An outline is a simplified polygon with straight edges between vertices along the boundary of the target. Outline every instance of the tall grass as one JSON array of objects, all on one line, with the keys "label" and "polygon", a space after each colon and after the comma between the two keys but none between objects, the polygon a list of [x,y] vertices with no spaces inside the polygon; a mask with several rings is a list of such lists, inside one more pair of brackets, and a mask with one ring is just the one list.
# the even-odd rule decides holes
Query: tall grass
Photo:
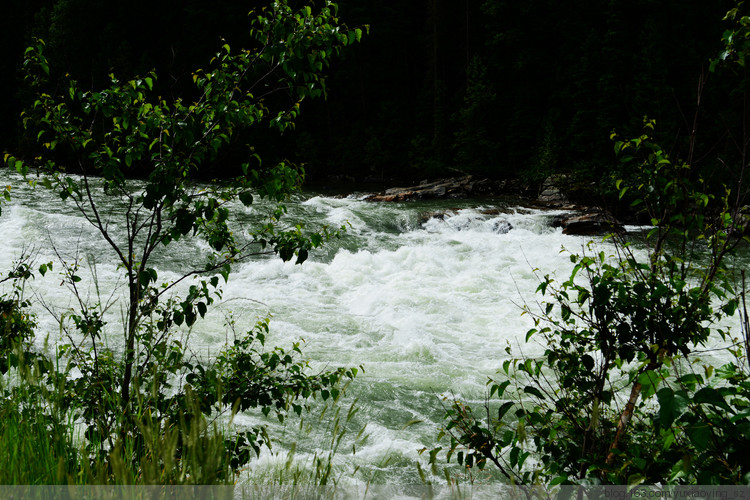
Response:
[{"label": "tall grass", "polygon": [[310,413],[303,414],[298,420],[286,420],[279,432],[273,451],[265,452],[252,470],[246,471],[238,488],[238,496],[245,499],[266,498],[364,498],[369,484],[359,475],[360,470],[354,459],[356,452],[368,442],[367,424],[357,417],[359,410],[358,400],[347,397],[345,386],[338,396],[312,406]]},{"label": "tall grass", "polygon": [[[73,406],[82,400],[73,393],[80,384],[73,384],[63,350],[54,358],[35,352],[29,339],[33,333],[33,319],[22,314],[22,306],[13,303],[9,314],[0,316],[0,476],[1,485],[128,486],[161,485],[232,485],[239,479],[233,467],[229,450],[237,447],[219,425],[209,422],[190,386],[186,386],[181,411],[170,419],[157,413],[154,403],[167,389],[154,376],[154,385],[147,392],[134,388],[134,407],[131,415],[110,417],[113,421],[98,418],[91,410],[118,407],[117,395],[107,381],[116,379],[117,364],[107,351],[98,352],[99,376],[89,381],[100,389],[89,393],[94,401],[86,400],[84,409]],[[264,493],[286,488],[301,494],[316,496],[323,491],[345,491],[350,484],[363,484],[354,477],[358,470],[347,459],[367,442],[366,425],[357,422],[358,402],[344,402],[344,386],[335,396],[311,406],[315,410],[300,416],[298,420],[286,420],[280,462],[260,465],[257,460],[244,474],[245,486],[260,487]],[[242,491],[244,497],[254,497],[258,492]],[[109,432],[97,432],[100,426]],[[84,415],[78,422],[75,415]]]},{"label": "tall grass", "polygon": [[178,422],[153,418],[147,411],[139,415],[137,436],[128,435],[118,440],[108,450],[105,443],[90,443],[89,449],[99,449],[103,452],[91,457],[69,408],[65,409],[64,396],[55,387],[51,387],[38,363],[30,362],[19,349],[13,353],[15,368],[8,369],[0,377],[0,484],[9,485],[201,485],[232,484],[234,480],[225,448],[225,435],[217,425],[209,425],[196,402],[191,401]]},{"label": "tall grass", "polygon": [[[189,390],[185,411],[177,422],[156,418],[148,411],[139,412],[137,419],[138,433],[119,438],[114,444],[89,442],[71,416],[76,408],[67,408],[63,389],[52,387],[40,364],[23,357],[24,353],[18,348],[13,366],[0,376],[0,485],[230,485],[241,479],[245,480],[244,496],[251,498],[259,493],[283,489],[301,494],[317,494],[322,491],[341,492],[358,471],[335,457],[341,452],[351,456],[367,442],[366,424],[356,423],[357,400],[344,403],[344,389],[338,397],[316,407],[316,412],[301,416],[296,424],[287,421],[280,463],[245,470],[242,478],[233,475],[226,449],[227,435],[219,425],[209,423]],[[306,442],[304,451],[297,444]],[[101,450],[92,455],[90,450]]]},{"label": "tall grass", "polygon": [[41,377],[39,365],[25,360],[22,351],[18,350],[8,353],[8,357],[14,356],[18,368],[8,370],[0,378],[0,484],[22,484],[26,485],[67,484],[70,477],[79,466],[79,455],[74,444],[72,423],[64,420],[48,405],[43,402],[46,391],[40,383]]},{"label": "tall grass", "polygon": [[0,431],[0,484],[44,485],[49,484],[67,484],[70,476],[78,463],[78,455],[73,445],[69,429],[63,428],[42,415],[36,418],[15,411],[5,401],[0,411],[1,426]]},{"label": "tall grass", "polygon": [[[34,351],[29,338],[33,332],[33,318],[21,315],[21,307],[15,304],[10,313],[19,312],[16,316],[0,315],[0,463],[0,485],[231,485],[237,481],[232,451],[245,453],[217,423],[210,423],[190,387],[186,386],[180,411],[168,418],[153,405],[168,388],[154,376],[154,385],[147,392],[134,388],[133,411],[127,417],[103,411],[101,420],[95,410],[118,407],[117,395],[107,382],[116,378],[117,363],[103,351],[98,353],[99,377],[88,381],[100,389],[86,393],[95,400],[84,400],[85,408],[72,406],[83,400],[73,393],[81,384],[74,384],[62,351],[54,359]],[[288,485],[317,487],[337,484],[342,472],[336,465],[335,456],[353,426],[356,404],[343,408],[340,401],[343,390],[323,405],[314,405],[320,414],[300,418],[298,434],[287,440],[285,448],[290,450],[284,467],[267,476],[254,467],[249,479],[254,483],[271,487]],[[312,451],[305,449],[302,461],[295,452],[298,439],[313,444]],[[353,439],[352,450],[365,439],[363,426]],[[308,439],[312,433],[318,442]],[[79,422],[75,415],[83,415]]]}]

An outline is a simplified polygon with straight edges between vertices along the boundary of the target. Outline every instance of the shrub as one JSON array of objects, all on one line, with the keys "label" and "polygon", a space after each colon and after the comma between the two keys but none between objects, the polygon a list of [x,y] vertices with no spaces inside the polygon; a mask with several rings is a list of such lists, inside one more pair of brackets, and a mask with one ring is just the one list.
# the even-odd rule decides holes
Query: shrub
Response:
[{"label": "shrub", "polygon": [[[268,325],[263,320],[224,349],[217,360],[196,360],[176,334],[200,320],[221,295],[220,280],[228,280],[234,265],[255,255],[275,253],[285,260],[305,261],[310,250],[334,234],[326,228],[310,232],[300,225],[282,226],[286,200],[302,181],[304,172],[285,162],[266,168],[249,145],[240,175],[201,185],[196,180],[217,157],[220,151],[252,127],[269,126],[281,132],[293,126],[303,99],[325,96],[325,67],[342,48],[361,39],[362,29],[348,29],[336,18],[336,5],[327,0],[318,11],[307,5],[294,10],[286,0],[276,0],[252,16],[253,48],[236,51],[225,43],[206,68],[193,72],[194,94],[165,98],[157,92],[158,77],[154,72],[122,82],[112,74],[108,88],[87,91],[67,76],[60,78],[63,91],[49,84],[50,68],[42,40],[26,50],[24,63],[25,79],[35,93],[35,101],[23,114],[24,127],[39,141],[40,156],[28,160],[6,155],[5,162],[38,187],[53,191],[91,224],[118,265],[127,291],[123,299],[125,348],[121,353],[108,349],[104,339],[112,333],[104,317],[112,301],[86,300],[80,260],[60,258],[61,276],[78,306],[57,318],[66,341],[57,347],[57,366],[47,372],[45,384],[56,391],[62,409],[85,425],[85,449],[94,464],[105,464],[93,477],[130,482],[226,481],[226,470],[237,470],[270,441],[263,425],[223,439],[223,456],[197,458],[188,469],[182,459],[191,454],[214,453],[217,434],[205,420],[255,407],[283,419],[289,412],[300,413],[310,398],[334,395],[342,379],[355,377],[356,369],[339,368],[311,374],[297,344],[289,350],[263,348]],[[202,239],[212,249],[203,260],[201,256],[174,281],[161,281],[152,260],[155,251],[184,239]],[[267,200],[274,207],[266,220],[243,236],[231,224],[230,204],[249,206],[257,199]],[[30,336],[12,317],[8,323],[12,335]],[[181,297],[176,291],[179,283],[186,285]],[[102,197],[116,203],[101,204]],[[121,467],[134,462],[133,469]]]}]

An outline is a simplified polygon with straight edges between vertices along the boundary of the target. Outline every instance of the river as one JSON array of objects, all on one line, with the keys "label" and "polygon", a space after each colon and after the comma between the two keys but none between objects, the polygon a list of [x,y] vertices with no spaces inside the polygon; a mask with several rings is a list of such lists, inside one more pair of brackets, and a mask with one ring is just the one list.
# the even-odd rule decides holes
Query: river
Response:
[{"label": "river", "polygon": [[[289,203],[289,220],[314,226],[347,227],[345,234],[314,253],[302,266],[266,256],[238,265],[224,289],[223,301],[189,332],[190,348],[205,355],[218,351],[227,339],[226,323],[230,310],[237,325],[249,325],[259,318],[272,315],[269,344],[285,347],[303,339],[302,351],[316,369],[335,366],[364,366],[364,371],[350,385],[341,409],[344,415],[352,403],[357,410],[334,458],[336,477],[340,482],[421,484],[415,461],[427,462],[417,451],[435,446],[442,419],[441,395],[452,395],[481,405],[487,381],[507,359],[506,346],[512,346],[514,353],[535,355],[542,347],[523,342],[532,320],[521,315],[523,303],[536,303],[539,275],[551,273],[566,279],[572,266],[566,249],[579,253],[590,238],[564,235],[550,224],[556,212],[523,208],[513,201],[496,199],[381,204],[365,202],[359,194],[340,198],[304,191]],[[13,202],[4,205],[0,221],[0,269],[6,270],[24,248],[36,248],[38,263],[56,259],[53,246],[68,259],[80,256],[91,297],[96,297],[90,274],[95,271],[102,297],[123,286],[111,254],[97,233],[72,209],[42,187],[34,190],[3,170],[0,185],[13,183]],[[294,442],[296,460],[302,464],[330,449],[329,431],[334,421],[333,409],[320,419],[309,414],[305,421],[313,427],[271,424],[279,441],[273,453],[265,452],[251,469],[272,482],[288,459],[286,453]],[[38,304],[40,299],[59,312],[74,306],[71,299],[56,270],[29,283],[42,331],[48,333],[51,344],[60,338],[54,317]],[[155,264],[161,279],[174,278],[195,253],[207,251],[203,244],[170,245]],[[122,349],[122,335],[117,325],[120,310],[112,307],[110,346]],[[235,209],[238,225],[250,224],[262,209]],[[241,426],[262,420],[261,415],[239,415],[235,423]],[[423,219],[425,213],[448,211],[444,218]],[[425,465],[427,480],[443,483],[442,472],[433,477]],[[491,483],[500,479],[489,473],[474,479]]]}]

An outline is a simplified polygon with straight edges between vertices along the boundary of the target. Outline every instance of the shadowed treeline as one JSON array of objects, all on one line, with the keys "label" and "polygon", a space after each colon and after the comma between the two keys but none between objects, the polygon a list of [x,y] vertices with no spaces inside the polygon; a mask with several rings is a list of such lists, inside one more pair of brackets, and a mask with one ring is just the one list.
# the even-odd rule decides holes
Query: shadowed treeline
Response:
[{"label": "shadowed treeline", "polygon": [[[533,183],[554,172],[575,173],[585,180],[607,178],[614,163],[609,133],[614,129],[625,135],[639,131],[644,114],[657,120],[657,133],[673,155],[683,155],[695,110],[700,75],[707,74],[708,60],[719,53],[722,19],[732,2],[626,0],[565,2],[491,0],[390,2],[341,0],[338,13],[350,27],[368,24],[371,32],[336,63],[328,80],[330,99],[307,104],[297,128],[280,138],[257,132],[242,139],[255,145],[263,155],[305,163],[313,179],[333,175],[375,180],[399,177],[413,180],[461,171],[501,178],[518,176]],[[18,71],[25,47],[37,36],[46,41],[54,75],[69,72],[86,87],[101,88],[112,70],[122,79],[157,68],[159,92],[184,95],[192,72],[204,64],[222,43],[220,38],[237,47],[249,43],[247,12],[266,2],[140,0],[124,3],[83,0],[9,0],[3,3],[2,18],[8,20],[2,34],[0,84],[4,97],[0,102],[0,149],[14,151],[33,142],[21,135],[18,117],[27,99]],[[730,100],[741,79],[708,78],[702,101],[703,116],[710,116],[712,121],[699,121],[705,167],[712,169],[732,155],[730,125],[742,107]],[[217,160],[224,165],[236,161],[231,152]],[[223,170],[213,169],[206,177],[220,176]]]}]

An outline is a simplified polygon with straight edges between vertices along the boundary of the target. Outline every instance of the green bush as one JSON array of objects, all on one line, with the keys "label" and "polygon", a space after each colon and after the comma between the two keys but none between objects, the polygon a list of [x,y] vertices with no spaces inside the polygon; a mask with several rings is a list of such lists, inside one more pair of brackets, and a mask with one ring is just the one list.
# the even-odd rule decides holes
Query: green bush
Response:
[{"label": "green bush", "polygon": [[[537,291],[549,299],[537,310],[525,307],[537,326],[528,332],[526,340],[540,339],[546,350],[540,358],[507,359],[503,364],[503,378],[491,379],[488,403],[480,416],[462,401],[452,401],[446,415],[451,442],[449,457],[455,453],[459,462],[473,468],[493,462],[511,482],[555,484],[637,484],[641,483],[746,484],[750,479],[750,464],[741,452],[750,442],[750,374],[745,362],[748,331],[743,329],[744,341],[724,349],[736,362],[716,368],[700,357],[709,339],[733,342],[721,320],[736,313],[740,299],[725,260],[740,240],[732,236],[739,230],[728,205],[728,193],[720,199],[702,191],[702,180],[691,180],[689,164],[673,162],[647,135],[654,122],[647,121],[645,134],[633,140],[616,142],[623,161],[638,173],[635,204],[647,213],[654,224],[644,240],[645,252],[634,248],[622,235],[612,235],[615,255],[590,250],[582,255],[570,254],[574,268],[568,280],[558,283],[544,275]],[[620,184],[621,196],[630,187]]]},{"label": "green bush", "polygon": [[[748,239],[742,210],[745,164],[739,165],[735,174],[737,186],[711,188],[693,166],[697,134],[692,133],[687,161],[675,161],[650,138],[656,124],[645,118],[643,135],[626,141],[612,135],[625,179],[615,183],[621,200],[630,200],[632,209],[652,224],[639,247],[622,234],[609,235],[614,248],[612,256],[591,246],[582,254],[570,254],[574,267],[569,279],[559,283],[549,276],[541,277],[537,292],[546,298],[539,309],[526,306],[523,312],[532,316],[536,326],[527,333],[526,340],[536,339],[546,348],[542,357],[506,359],[499,376],[490,380],[487,403],[480,413],[459,400],[448,401],[445,432],[449,435],[448,461],[455,455],[459,463],[471,468],[493,463],[510,482],[522,484],[750,484],[750,460],[744,452],[750,445],[750,331],[745,300],[744,270],[732,269],[726,261],[740,243]],[[750,17],[743,15],[741,3],[725,17],[734,24],[724,35],[725,50],[712,66],[744,67],[750,44]],[[724,343],[719,355],[731,361],[717,367],[703,355],[710,341]],[[742,339],[733,338],[724,325],[724,320],[739,313]],[[433,463],[439,455],[439,448],[429,454]]]},{"label": "green bush", "polygon": [[[283,420],[289,414],[300,414],[313,398],[335,397],[343,380],[355,377],[357,369],[338,368],[311,374],[296,343],[290,350],[264,348],[267,320],[242,333],[213,360],[198,360],[178,338],[181,329],[192,327],[221,295],[220,283],[229,279],[234,265],[256,255],[273,254],[301,263],[333,233],[326,228],[310,231],[299,225],[282,225],[286,200],[301,184],[305,172],[285,162],[266,168],[249,145],[240,176],[201,185],[195,177],[228,145],[254,127],[265,126],[281,131],[294,126],[302,100],[325,96],[325,70],[336,53],[361,39],[362,29],[348,29],[337,19],[336,5],[327,0],[315,10],[309,5],[293,8],[286,0],[277,0],[252,15],[252,49],[234,50],[225,43],[205,68],[193,72],[193,94],[166,98],[158,93],[156,73],[122,81],[111,74],[109,87],[89,91],[65,74],[52,83],[42,40],[25,50],[24,75],[36,97],[23,114],[24,127],[39,143],[39,156],[29,160],[6,155],[4,161],[37,187],[50,190],[71,206],[93,227],[120,270],[126,291],[122,301],[125,347],[121,353],[108,349],[105,338],[114,333],[104,316],[117,299],[115,293],[86,298],[80,260],[60,257],[56,264],[76,306],[57,317],[64,342],[57,346],[54,361],[44,359],[38,380],[21,380],[40,394],[40,405],[59,417],[55,422],[73,422],[84,429],[78,456],[86,477],[74,481],[136,484],[165,483],[170,484],[227,482],[270,440],[264,425],[229,434],[207,423],[252,407]],[[174,281],[161,281],[152,263],[153,253],[177,241],[201,238],[212,250],[204,260],[200,256]],[[27,302],[2,301],[3,342],[30,338],[34,332],[24,313]],[[260,198],[273,205],[267,219],[244,235],[231,225],[230,203],[249,206]],[[64,425],[59,434],[65,443],[74,430]],[[27,357],[35,356],[29,344],[21,349]],[[25,265],[23,279],[32,277],[31,265]],[[38,270],[46,273],[52,264],[44,264]],[[26,404],[24,397],[9,404]],[[114,204],[100,203],[103,196]]]}]

